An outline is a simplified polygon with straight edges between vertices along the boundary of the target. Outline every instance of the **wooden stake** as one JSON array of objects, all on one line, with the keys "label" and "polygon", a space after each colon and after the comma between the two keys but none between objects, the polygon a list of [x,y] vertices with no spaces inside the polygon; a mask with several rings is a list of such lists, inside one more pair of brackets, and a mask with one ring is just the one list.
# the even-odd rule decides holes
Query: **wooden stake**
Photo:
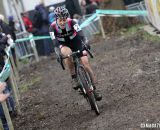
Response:
[{"label": "wooden stake", "polygon": [[14,129],[11,119],[8,109],[6,102],[2,102],[1,105],[2,103],[3,112],[4,110],[5,118],[6,118],[9,129],[10,130],[14,130]]},{"label": "wooden stake", "polygon": [[0,130],[4,130],[3,125],[1,119],[0,120]]},{"label": "wooden stake", "polygon": [[100,15],[99,18],[99,23],[102,35],[103,38],[105,39],[106,38],[105,33],[102,22]]}]

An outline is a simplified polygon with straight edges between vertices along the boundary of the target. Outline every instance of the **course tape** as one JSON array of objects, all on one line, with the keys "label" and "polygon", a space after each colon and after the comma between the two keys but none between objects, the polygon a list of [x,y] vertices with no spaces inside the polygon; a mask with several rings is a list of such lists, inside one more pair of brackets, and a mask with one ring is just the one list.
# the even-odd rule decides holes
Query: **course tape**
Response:
[{"label": "course tape", "polygon": [[[80,25],[81,28],[83,28],[87,26],[95,19],[99,16],[102,15],[109,15],[114,17],[115,15],[115,17],[118,16],[118,17],[125,16],[133,17],[140,16],[147,16],[147,11],[133,10],[96,10],[96,13],[95,13]],[[21,42],[28,41],[33,39],[34,40],[48,39],[52,38],[49,36],[33,36],[33,37],[18,39],[17,38],[16,43],[19,42]]]},{"label": "course tape", "polygon": [[80,27],[83,28],[89,25],[93,20],[97,18],[97,13],[94,14],[81,24]]},{"label": "course tape", "polygon": [[52,38],[49,36],[34,36],[32,37],[31,37],[19,39],[16,40],[16,43],[21,42],[32,40],[32,39],[35,40],[48,39]]},{"label": "course tape", "polygon": [[[81,28],[83,28],[87,26],[94,20],[98,17],[102,15],[102,16],[106,15],[113,16],[117,17],[116,16],[120,17],[121,16],[147,16],[147,11],[143,11],[131,10],[96,10],[96,13],[95,13],[80,25]],[[6,52],[8,56],[7,61],[6,59],[5,64],[3,68],[3,69],[0,74],[0,82],[3,82],[4,81],[9,77],[10,73],[10,68],[11,66],[9,61],[10,53],[11,45]],[[34,37],[30,37],[19,39],[16,40],[16,43],[32,40],[50,39],[52,37],[48,36],[32,36]]]},{"label": "course tape", "polygon": [[143,11],[133,10],[96,10],[96,14],[100,14],[113,15],[119,15],[124,16],[122,15],[128,16],[132,15],[139,16],[147,16],[147,11]]}]

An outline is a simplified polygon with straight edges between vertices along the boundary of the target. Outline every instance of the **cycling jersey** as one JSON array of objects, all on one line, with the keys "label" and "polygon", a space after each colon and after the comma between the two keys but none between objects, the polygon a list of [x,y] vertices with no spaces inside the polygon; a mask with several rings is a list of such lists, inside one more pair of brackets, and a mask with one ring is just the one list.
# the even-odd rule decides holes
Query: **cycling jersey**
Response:
[{"label": "cycling jersey", "polygon": [[[67,21],[67,22],[64,29],[61,29],[58,25],[56,21],[51,24],[50,29],[50,34],[51,38],[56,44],[55,46],[59,47],[61,46],[65,46],[69,47],[72,51],[82,50],[82,41],[84,38],[84,36],[80,27],[77,23],[76,20],[68,18]],[[82,54],[79,56],[83,56]]]},{"label": "cycling jersey", "polygon": [[56,21],[51,24],[50,29],[50,34],[53,41],[55,39],[61,42],[69,42],[67,41],[71,40],[77,36],[78,32],[82,30],[81,29],[75,20],[69,18],[68,17],[67,22],[64,29],[61,29],[58,25]]}]

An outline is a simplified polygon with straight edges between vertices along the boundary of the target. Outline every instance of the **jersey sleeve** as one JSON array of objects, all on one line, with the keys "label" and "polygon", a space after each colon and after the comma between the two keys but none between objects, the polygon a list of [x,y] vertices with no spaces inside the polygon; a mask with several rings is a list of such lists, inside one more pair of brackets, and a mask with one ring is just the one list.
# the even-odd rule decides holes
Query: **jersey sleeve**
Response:
[{"label": "jersey sleeve", "polygon": [[75,31],[78,32],[82,30],[78,23],[76,19],[73,19],[72,21],[72,25]]},{"label": "jersey sleeve", "polygon": [[52,27],[51,25],[49,29],[49,33],[50,35],[52,40],[55,40],[56,39],[55,34],[55,32],[53,28]]},{"label": "jersey sleeve", "polygon": [[59,47],[59,43],[58,40],[57,40],[55,35],[55,31],[52,26],[50,26],[49,31],[50,36],[52,41],[53,41],[54,47]]}]

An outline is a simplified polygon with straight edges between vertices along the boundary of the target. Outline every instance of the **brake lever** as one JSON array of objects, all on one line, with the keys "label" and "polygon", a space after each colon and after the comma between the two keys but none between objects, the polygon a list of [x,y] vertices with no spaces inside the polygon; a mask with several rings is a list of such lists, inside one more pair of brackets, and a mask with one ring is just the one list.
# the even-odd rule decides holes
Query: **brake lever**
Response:
[{"label": "brake lever", "polygon": [[91,58],[94,58],[91,52],[88,48],[86,44],[85,45],[83,41],[82,41],[84,48],[89,54]]}]

